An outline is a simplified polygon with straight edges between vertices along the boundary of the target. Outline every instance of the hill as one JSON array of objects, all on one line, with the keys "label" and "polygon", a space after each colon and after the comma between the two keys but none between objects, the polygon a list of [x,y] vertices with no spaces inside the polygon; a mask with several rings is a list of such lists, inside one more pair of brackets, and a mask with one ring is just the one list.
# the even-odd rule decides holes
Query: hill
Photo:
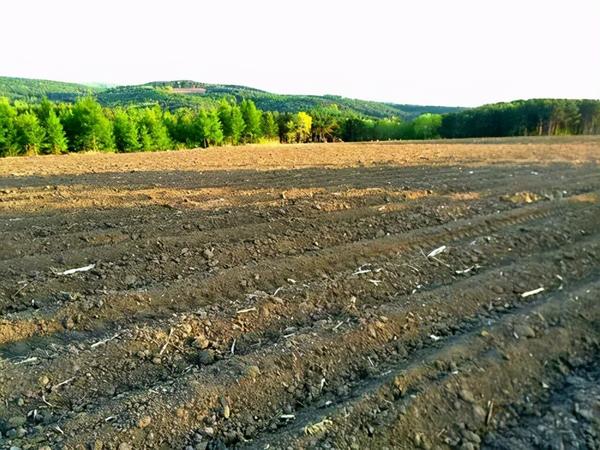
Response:
[{"label": "hill", "polygon": [[395,116],[409,120],[423,113],[446,113],[459,111],[463,108],[437,106],[397,104],[354,99],[331,95],[316,96],[312,95],[292,95],[276,94],[245,86],[202,83],[190,80],[156,81],[140,85],[111,87],[107,88],[97,85],[92,86],[80,84],[22,78],[0,77],[0,95],[15,100],[39,101],[45,97],[55,101],[73,101],[79,96],[90,94],[94,95],[102,105],[109,106],[139,105],[141,106],[157,104],[170,109],[185,107],[195,108],[213,106],[222,98],[234,98],[238,100],[245,98],[253,100],[260,109],[281,112],[297,112],[335,104],[342,110],[376,118]]},{"label": "hill", "polygon": [[53,101],[73,101],[79,96],[100,92],[103,88],[74,83],[61,82],[57,81],[10,77],[4,77],[0,76],[0,96],[7,97],[12,100],[38,101],[45,97]]}]

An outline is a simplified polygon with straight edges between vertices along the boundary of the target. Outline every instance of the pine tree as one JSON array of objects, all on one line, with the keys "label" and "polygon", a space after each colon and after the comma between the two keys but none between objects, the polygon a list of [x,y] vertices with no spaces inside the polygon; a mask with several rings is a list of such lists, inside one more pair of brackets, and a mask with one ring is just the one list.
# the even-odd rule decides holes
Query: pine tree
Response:
[{"label": "pine tree", "polygon": [[112,124],[105,115],[99,103],[91,97],[85,97],[76,102],[65,121],[65,130],[71,147],[73,151],[92,150],[111,150],[115,147],[113,135]]},{"label": "pine tree", "polygon": [[45,122],[46,135],[44,143],[44,148],[48,153],[56,154],[65,153],[67,150],[67,141],[64,129],[59,119],[54,110],[50,109]]},{"label": "pine tree", "polygon": [[207,147],[205,124],[207,119],[206,111],[200,110],[193,118],[189,128],[189,139],[192,145],[196,146]]},{"label": "pine tree", "polygon": [[19,150],[19,154],[38,154],[40,150],[45,137],[45,132],[39,121],[38,117],[34,114],[30,112],[25,112],[25,113],[18,115],[14,121],[15,131],[15,140]]},{"label": "pine tree", "polygon": [[113,125],[116,148],[122,152],[130,152],[140,149],[138,128],[134,119],[128,111],[120,109],[115,112]]},{"label": "pine tree", "polygon": [[217,111],[222,127],[224,138],[227,142],[233,143],[233,134],[232,127],[231,112],[232,108],[230,103],[226,100],[222,99],[220,103]]},{"label": "pine tree", "polygon": [[194,115],[190,109],[179,109],[170,121],[164,121],[167,127],[170,135],[175,141],[184,144],[188,147],[192,147],[198,145],[192,141],[192,124],[194,119]]},{"label": "pine tree", "polygon": [[139,138],[142,150],[165,150],[172,147],[172,143],[165,125],[162,120],[162,116],[160,108],[156,107],[157,108],[147,108],[140,113],[138,124],[140,139]]},{"label": "pine tree", "polygon": [[208,143],[208,145],[218,145],[222,144],[224,136],[223,135],[222,126],[220,121],[219,116],[216,110],[210,110],[206,117],[205,131],[206,131],[205,135]]},{"label": "pine tree", "polygon": [[15,139],[15,134],[14,121],[16,117],[16,111],[13,106],[9,103],[8,99],[0,97],[0,156],[8,156],[17,154]]}]

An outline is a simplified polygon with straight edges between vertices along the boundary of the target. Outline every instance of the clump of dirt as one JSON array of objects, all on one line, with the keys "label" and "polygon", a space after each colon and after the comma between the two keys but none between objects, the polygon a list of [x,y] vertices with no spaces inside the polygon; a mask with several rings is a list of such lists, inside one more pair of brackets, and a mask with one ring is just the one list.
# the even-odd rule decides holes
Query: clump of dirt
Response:
[{"label": "clump of dirt", "polygon": [[543,197],[535,193],[531,192],[523,191],[524,192],[519,192],[512,194],[507,194],[500,197],[501,200],[512,203],[534,203],[539,201],[543,199]]}]

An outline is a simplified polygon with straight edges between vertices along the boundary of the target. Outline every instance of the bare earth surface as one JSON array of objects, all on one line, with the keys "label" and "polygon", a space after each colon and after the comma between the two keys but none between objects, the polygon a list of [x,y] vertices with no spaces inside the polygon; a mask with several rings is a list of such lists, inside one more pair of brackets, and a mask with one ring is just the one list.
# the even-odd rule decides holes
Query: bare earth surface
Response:
[{"label": "bare earth surface", "polygon": [[0,449],[223,449],[227,448],[444,449],[600,449],[600,138],[522,139],[465,142],[381,143],[226,148],[150,154],[94,154],[0,159]]}]

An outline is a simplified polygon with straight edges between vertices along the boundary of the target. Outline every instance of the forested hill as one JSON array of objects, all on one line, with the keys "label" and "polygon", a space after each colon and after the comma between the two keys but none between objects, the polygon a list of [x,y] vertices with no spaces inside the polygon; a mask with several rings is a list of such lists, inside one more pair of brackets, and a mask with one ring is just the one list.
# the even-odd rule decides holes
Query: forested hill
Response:
[{"label": "forested hill", "polygon": [[88,94],[94,94],[102,90],[101,88],[74,83],[45,80],[23,78],[5,77],[0,76],[0,97],[6,97],[12,100],[39,101],[45,97],[53,101],[74,101],[77,97]]},{"label": "forested hill", "polygon": [[215,107],[221,98],[249,99],[253,100],[257,107],[265,111],[288,112],[308,111],[324,106],[337,105],[342,111],[375,118],[397,117],[409,120],[425,113],[441,114],[458,111],[462,108],[451,107],[396,104],[354,99],[331,95],[318,96],[310,95],[291,95],[275,94],[245,86],[209,84],[186,80],[153,82],[141,85],[106,88],[54,81],[4,77],[0,77],[0,97],[7,97],[11,100],[23,100],[36,103],[46,97],[51,100],[72,102],[78,97],[88,94],[94,95],[103,106],[142,106],[159,105],[164,108],[172,110],[183,107]]}]

